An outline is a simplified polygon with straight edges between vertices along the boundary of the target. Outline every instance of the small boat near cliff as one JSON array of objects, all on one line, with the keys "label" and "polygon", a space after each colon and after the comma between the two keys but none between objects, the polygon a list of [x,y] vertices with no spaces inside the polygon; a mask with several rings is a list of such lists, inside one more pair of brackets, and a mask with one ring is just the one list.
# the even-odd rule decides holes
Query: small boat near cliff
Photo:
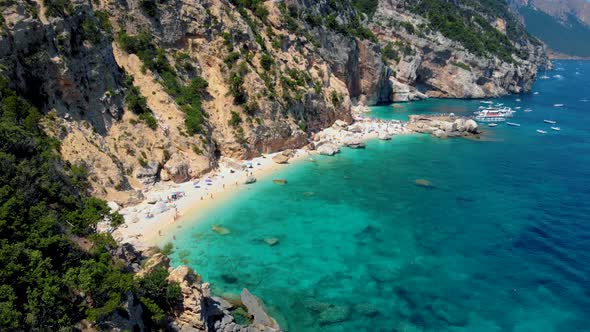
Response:
[{"label": "small boat near cliff", "polygon": [[541,134],[546,134],[547,132],[543,130],[538,129],[535,131]]},{"label": "small boat near cliff", "polygon": [[507,125],[515,127],[520,127],[521,125],[517,123],[510,122],[506,122]]},{"label": "small boat near cliff", "polygon": [[495,123],[490,123],[489,122],[488,127],[495,127],[499,124]]},{"label": "small boat near cliff", "polygon": [[542,120],[546,123],[551,124],[555,124],[558,122],[551,120]]}]

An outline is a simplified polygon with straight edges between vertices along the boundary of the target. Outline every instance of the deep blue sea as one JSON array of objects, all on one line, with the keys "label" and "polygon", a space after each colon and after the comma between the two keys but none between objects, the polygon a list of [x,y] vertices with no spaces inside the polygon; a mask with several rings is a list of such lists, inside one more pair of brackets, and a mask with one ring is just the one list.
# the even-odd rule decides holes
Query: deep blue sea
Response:
[{"label": "deep blue sea", "polygon": [[[176,235],[174,263],[186,262],[211,283],[215,293],[227,296],[246,287],[261,298],[286,330],[291,331],[590,331],[590,101],[590,62],[559,61],[547,79],[537,81],[531,93],[494,100],[519,109],[512,120],[522,126],[487,128],[481,140],[451,139],[441,140],[425,135],[397,136],[391,141],[369,141],[365,150],[345,150],[333,157],[318,157],[316,162],[300,161],[244,190],[204,218],[187,223]],[[469,115],[482,104],[476,100],[429,100],[420,102],[374,107],[371,116],[402,119],[413,113],[449,113]],[[216,223],[232,231],[227,235],[219,235],[210,229]],[[552,131],[543,119],[555,120],[562,131]],[[417,178],[431,182],[430,187],[416,185]],[[268,238],[278,238],[278,244],[271,246],[263,241]],[[271,179],[287,179],[287,185],[274,184]],[[548,130],[546,135],[537,134],[536,129]]]}]

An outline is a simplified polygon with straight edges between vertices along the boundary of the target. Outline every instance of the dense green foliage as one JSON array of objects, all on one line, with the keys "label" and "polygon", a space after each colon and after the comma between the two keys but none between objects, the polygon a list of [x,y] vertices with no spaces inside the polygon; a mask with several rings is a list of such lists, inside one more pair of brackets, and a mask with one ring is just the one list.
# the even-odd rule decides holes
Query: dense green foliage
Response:
[{"label": "dense green foliage", "polygon": [[230,0],[230,2],[236,6],[243,16],[243,9],[247,8],[253,12],[255,16],[264,21],[266,20],[269,14],[268,10],[263,6],[264,0]]},{"label": "dense green foliage", "polygon": [[590,56],[590,42],[588,42],[588,36],[590,36],[590,27],[582,23],[575,16],[569,16],[565,25],[556,18],[538,10],[533,9],[529,7],[523,7],[519,9],[522,16],[523,16],[528,30],[534,35],[542,39],[553,50],[570,55],[583,56]]},{"label": "dense green foliage", "polygon": [[378,5],[378,0],[352,0],[351,2],[353,7],[360,12],[367,14],[368,16],[372,16],[376,10]]},{"label": "dense green foliage", "polygon": [[139,116],[140,119],[145,122],[147,126],[154,130],[157,128],[157,121],[154,116],[152,112],[147,105],[147,100],[145,96],[141,95],[139,88],[133,85],[133,77],[127,76],[124,82],[124,86],[126,87],[125,102],[129,110],[130,110]]},{"label": "dense green foliage", "polygon": [[63,17],[72,12],[73,10],[73,6],[70,0],[42,0],[46,10],[45,14],[49,17]]},{"label": "dense green foliage", "polygon": [[[361,21],[359,13],[354,10],[351,11],[350,3],[346,1],[338,1],[332,0],[328,2],[329,6],[329,14],[324,16],[320,16],[310,13],[302,12],[294,7],[288,7],[283,4],[280,8],[283,14],[285,22],[289,31],[294,32],[298,30],[297,20],[303,20],[314,27],[323,26],[342,34],[356,37],[360,39],[367,39],[377,43],[377,38],[370,29],[365,26]],[[347,10],[353,14],[348,19],[348,24],[342,24],[338,23],[337,17]]]},{"label": "dense green foliage", "polygon": [[[41,114],[9,89],[5,80],[0,80],[0,162],[2,170],[0,177],[0,268],[0,331],[19,328],[26,330],[57,330],[85,317],[96,318],[105,313],[110,312],[125,291],[130,289],[130,278],[121,272],[106,252],[110,242],[107,236],[94,235],[95,224],[107,216],[119,224],[123,219],[118,215],[110,215],[106,202],[86,196],[83,192],[87,186],[84,168],[71,166],[62,162],[58,155],[59,143],[55,140],[45,136],[39,126]],[[91,251],[83,251],[74,241],[80,236],[89,236],[94,244]],[[78,294],[85,292],[92,305]]]},{"label": "dense green foliage", "polygon": [[85,191],[88,186],[85,167],[66,164],[59,157],[59,143],[54,139],[47,137],[40,128],[41,113],[7,88],[6,80],[0,79],[0,206],[0,312],[0,330],[48,331],[69,330],[77,322],[83,319],[98,322],[120,308],[127,294],[136,294],[152,317],[161,318],[152,320],[153,326],[161,326],[164,314],[169,314],[180,299],[179,285],[166,283],[167,271],[156,271],[135,282],[131,273],[124,272],[122,263],[111,257],[116,245],[110,234],[96,234],[96,224],[107,217],[115,227],[124,221],[119,214],[112,214],[104,201],[86,196]]},{"label": "dense green foliage", "polygon": [[[490,25],[490,23],[480,14],[488,12],[489,8],[473,0],[460,0],[459,3],[454,3],[443,0],[421,0],[416,3],[412,2],[412,11],[429,19],[431,29],[440,31],[443,35],[451,39],[461,42],[465,48],[477,55],[483,56],[488,55],[496,55],[501,59],[508,62],[513,62],[512,55],[517,52],[511,41],[508,37]],[[504,8],[508,27],[512,29],[512,33],[516,35],[516,28],[519,25],[513,20],[513,16],[507,12],[506,4],[500,1],[484,0],[491,6],[496,7],[494,17],[503,11],[499,8]]]},{"label": "dense green foliage", "polygon": [[150,37],[147,33],[143,32],[135,36],[131,36],[123,32],[119,34],[118,41],[120,45],[126,52],[136,54],[142,61],[145,67],[149,69],[154,73],[160,76],[160,80],[165,90],[170,96],[174,97],[181,108],[185,113],[185,124],[189,135],[204,133],[204,127],[206,115],[202,109],[202,95],[205,91],[208,85],[206,81],[201,77],[196,77],[185,85],[177,76],[175,69],[171,66],[166,57],[164,50],[155,46],[151,41]]},{"label": "dense green foliage", "polygon": [[138,295],[141,302],[147,310],[149,314],[148,319],[153,326],[163,326],[165,322],[166,313],[171,312],[180,302],[182,298],[180,286],[176,283],[168,283],[166,279],[169,275],[168,271],[163,266],[155,270],[138,281]]}]

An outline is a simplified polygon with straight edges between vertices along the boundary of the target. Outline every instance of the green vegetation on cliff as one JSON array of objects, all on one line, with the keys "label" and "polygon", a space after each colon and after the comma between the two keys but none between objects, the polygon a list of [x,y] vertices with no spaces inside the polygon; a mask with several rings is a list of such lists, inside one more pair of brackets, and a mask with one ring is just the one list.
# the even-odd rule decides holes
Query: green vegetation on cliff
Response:
[{"label": "green vegetation on cliff", "polygon": [[165,90],[170,96],[174,97],[181,108],[185,113],[185,124],[189,135],[202,134],[205,132],[204,128],[206,115],[202,107],[202,95],[205,91],[208,85],[206,81],[198,75],[185,85],[178,77],[176,70],[170,65],[163,49],[157,47],[151,42],[151,38],[147,33],[143,32],[135,36],[131,36],[124,32],[120,32],[118,39],[118,43],[126,52],[136,54],[142,61],[144,66],[159,76],[161,82]]},{"label": "green vegetation on cliff", "polygon": [[42,114],[7,87],[7,81],[0,78],[0,208],[0,311],[0,330],[44,330],[49,331],[70,330],[73,325],[83,319],[98,321],[120,308],[127,294],[132,293],[148,300],[160,295],[154,287],[167,291],[166,302],[157,304],[152,308],[145,308],[150,313],[168,313],[178,296],[175,286],[162,283],[162,272],[156,275],[151,274],[139,281],[134,281],[133,274],[125,272],[123,264],[112,257],[116,244],[109,234],[96,234],[96,224],[106,218],[115,226],[123,223],[120,214],[111,214],[105,201],[87,196],[86,191],[88,187],[85,168],[63,162],[59,155],[59,141],[44,135],[40,125]]},{"label": "green vegetation on cliff", "polygon": [[[441,32],[444,36],[462,43],[465,48],[479,56],[494,55],[507,62],[513,62],[512,55],[518,52],[512,43],[510,37],[514,40],[528,37],[514,17],[508,10],[506,3],[500,1],[484,0],[480,2],[472,0],[460,0],[458,4],[453,3],[442,0],[422,0],[409,4],[413,12],[427,18],[430,22],[430,28]],[[505,20],[507,27],[507,36],[492,26],[486,17],[481,15],[487,15],[494,18],[499,17]]]}]

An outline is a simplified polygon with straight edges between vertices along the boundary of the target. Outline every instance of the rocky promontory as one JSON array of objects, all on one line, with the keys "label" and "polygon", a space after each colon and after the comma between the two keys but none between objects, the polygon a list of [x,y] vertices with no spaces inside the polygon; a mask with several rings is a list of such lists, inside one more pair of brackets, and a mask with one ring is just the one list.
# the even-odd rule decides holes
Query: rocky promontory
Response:
[{"label": "rocky promontory", "polygon": [[[211,294],[210,285],[202,280],[201,276],[189,267],[182,265],[172,269],[169,257],[158,252],[157,248],[151,248],[138,253],[131,244],[122,244],[117,256],[136,272],[136,278],[142,278],[159,269],[165,269],[168,273],[167,282],[178,285],[180,289],[180,299],[174,309],[174,315],[168,318],[167,325],[167,330],[173,331],[194,332],[279,332],[283,331],[275,319],[268,315],[261,300],[244,288],[238,299],[224,299]],[[142,308],[138,303],[133,294],[129,293],[126,304],[121,310],[99,322],[97,326],[108,330],[119,331],[145,330],[148,325],[143,320]],[[240,315],[239,324],[236,320],[236,315]]]},{"label": "rocky promontory", "polygon": [[455,137],[476,137],[481,133],[477,122],[472,119],[463,117],[458,117],[454,115],[434,115],[430,116],[426,115],[411,115],[406,126],[408,130],[419,133],[431,134],[436,137],[440,138]]}]

